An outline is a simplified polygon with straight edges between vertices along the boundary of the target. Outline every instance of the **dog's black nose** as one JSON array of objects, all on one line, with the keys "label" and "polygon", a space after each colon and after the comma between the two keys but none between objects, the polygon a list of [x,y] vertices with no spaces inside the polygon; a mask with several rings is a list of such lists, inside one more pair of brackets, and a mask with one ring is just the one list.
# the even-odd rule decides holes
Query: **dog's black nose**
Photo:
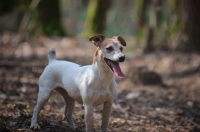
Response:
[{"label": "dog's black nose", "polygon": [[120,58],[119,56],[119,62],[123,62],[125,60],[125,56],[121,56]]}]

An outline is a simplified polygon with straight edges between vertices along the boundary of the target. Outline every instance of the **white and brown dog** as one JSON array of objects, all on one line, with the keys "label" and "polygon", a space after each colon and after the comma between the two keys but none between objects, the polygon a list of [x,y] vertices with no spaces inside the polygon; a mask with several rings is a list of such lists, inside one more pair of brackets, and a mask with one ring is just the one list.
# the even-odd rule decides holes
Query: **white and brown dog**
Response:
[{"label": "white and brown dog", "polygon": [[73,109],[76,101],[84,105],[85,113],[85,123],[87,132],[94,132],[93,121],[93,108],[98,105],[103,104],[104,105],[103,109],[102,118],[101,131],[106,132],[107,127],[111,111],[112,104],[116,96],[117,92],[117,86],[114,75],[119,78],[124,78],[125,76],[122,72],[119,66],[119,62],[123,62],[125,60],[125,56],[122,52],[123,49],[122,46],[126,46],[126,43],[123,38],[119,36],[115,36],[111,38],[106,38],[102,35],[97,35],[90,38],[89,40],[93,42],[97,47],[97,49],[94,56],[93,65],[81,66],[77,64],[70,62],[66,61],[56,60],[56,53],[54,48],[51,48],[48,55],[49,59],[49,64],[47,65],[39,79],[39,91],[38,95],[37,104],[33,112],[33,116],[31,122],[31,128],[36,129],[40,129],[40,127],[37,123],[39,113],[41,109],[49,98],[52,90],[55,90],[62,95],[66,103],[65,110],[65,114],[69,127],[76,132],[77,128],[72,117]]}]

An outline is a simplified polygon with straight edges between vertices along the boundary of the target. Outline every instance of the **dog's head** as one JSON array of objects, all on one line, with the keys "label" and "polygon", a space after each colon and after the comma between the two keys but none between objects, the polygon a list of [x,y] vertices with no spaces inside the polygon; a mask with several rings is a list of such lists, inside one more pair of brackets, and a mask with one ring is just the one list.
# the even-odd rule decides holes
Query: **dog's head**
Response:
[{"label": "dog's head", "polygon": [[118,36],[115,36],[111,38],[105,38],[103,35],[99,34],[100,35],[91,36],[89,40],[93,42],[97,47],[98,51],[97,49],[96,55],[99,54],[100,54],[100,59],[104,61],[107,65],[114,73],[117,77],[122,78],[126,77],[125,76],[122,72],[120,67],[119,66],[119,62],[123,62],[125,59],[125,55],[121,52],[123,51],[123,47],[121,46],[126,46],[126,42],[125,41],[122,37]]}]

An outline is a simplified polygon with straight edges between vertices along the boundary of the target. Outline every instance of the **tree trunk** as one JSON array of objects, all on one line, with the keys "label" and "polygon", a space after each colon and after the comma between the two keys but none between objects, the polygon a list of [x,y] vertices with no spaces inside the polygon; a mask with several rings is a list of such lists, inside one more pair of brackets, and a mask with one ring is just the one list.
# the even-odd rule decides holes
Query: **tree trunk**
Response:
[{"label": "tree trunk", "polygon": [[181,0],[176,2],[179,2],[177,3],[180,15],[180,17],[182,21],[184,26],[183,33],[183,34],[179,42],[179,44],[177,48],[179,50],[190,52],[200,52],[200,19],[199,15],[200,9],[200,1],[198,0]]},{"label": "tree trunk", "polygon": [[89,36],[96,34],[100,34],[103,33],[106,27],[106,15],[108,10],[110,6],[110,0],[90,0],[89,3],[87,15],[86,26],[86,30],[84,34],[84,35],[88,37]]},{"label": "tree trunk", "polygon": [[41,0],[38,6],[38,16],[39,22],[41,26],[43,33],[47,35],[55,35],[57,36],[64,35],[64,31],[61,22],[61,18],[60,11],[59,0]]},{"label": "tree trunk", "polygon": [[156,26],[159,27],[160,27],[161,23],[162,11],[163,1],[161,0],[154,0],[155,13],[156,17],[155,20],[156,18]]},{"label": "tree trunk", "polygon": [[145,40],[143,52],[146,53],[152,52],[154,48],[153,44],[154,36],[154,32],[153,34],[154,30],[152,26],[148,26],[150,27],[147,27],[147,35]]},{"label": "tree trunk", "polygon": [[150,21],[148,25],[147,27],[146,25],[147,32],[147,36],[145,40],[143,52],[146,53],[152,52],[154,49],[154,47],[155,43],[154,45],[155,32],[154,34],[156,28],[157,30],[160,26],[161,20],[162,10],[161,6],[162,8],[162,1],[160,0],[153,0],[149,1],[151,2],[150,8],[149,11],[150,9],[150,13],[149,15]]},{"label": "tree trunk", "polygon": [[139,16],[138,20],[138,24],[139,28],[141,28],[147,24],[146,19],[145,20],[148,9],[148,7],[151,1],[152,0],[137,0],[136,2],[136,6],[137,5],[139,9],[138,10],[138,16]]}]

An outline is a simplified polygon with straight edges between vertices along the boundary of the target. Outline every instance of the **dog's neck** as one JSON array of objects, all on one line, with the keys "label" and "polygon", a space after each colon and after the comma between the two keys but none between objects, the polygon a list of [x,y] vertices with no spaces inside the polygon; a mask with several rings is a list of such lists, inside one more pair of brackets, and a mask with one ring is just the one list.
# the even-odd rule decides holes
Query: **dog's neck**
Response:
[{"label": "dog's neck", "polygon": [[93,64],[95,64],[97,60],[95,59],[97,59],[99,47],[98,46],[94,54],[93,59]]},{"label": "dog's neck", "polygon": [[101,79],[102,83],[104,83],[106,85],[110,84],[111,80],[114,78],[114,74],[113,73],[107,65],[104,60],[101,52],[99,48],[97,48],[94,55],[93,61],[93,65],[97,65]]}]

